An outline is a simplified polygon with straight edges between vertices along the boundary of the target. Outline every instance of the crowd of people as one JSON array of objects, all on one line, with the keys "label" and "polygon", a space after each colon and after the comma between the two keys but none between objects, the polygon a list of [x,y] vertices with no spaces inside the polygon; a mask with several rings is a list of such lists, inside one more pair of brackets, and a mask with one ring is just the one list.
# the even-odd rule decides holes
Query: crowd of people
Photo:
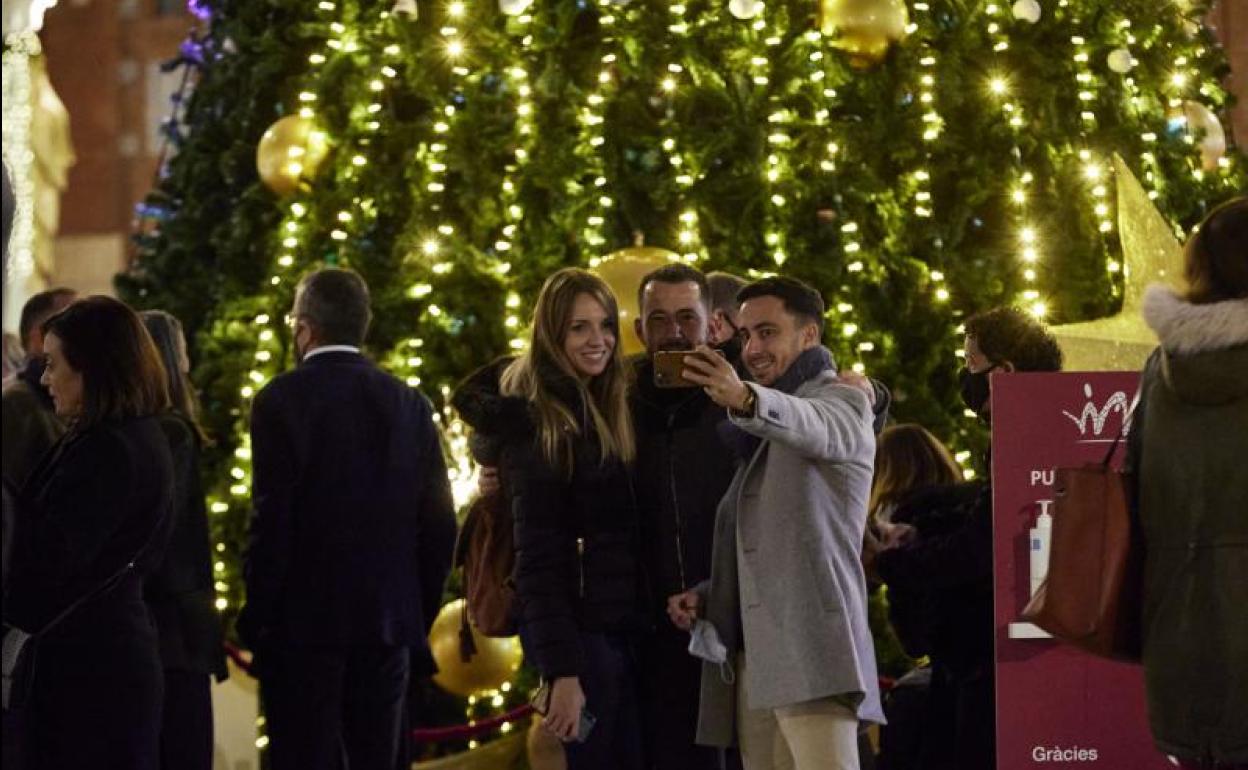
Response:
[{"label": "crowd of people", "polygon": [[[618,301],[601,277],[574,267],[552,273],[535,301],[529,346],[468,376],[452,395],[483,469],[480,493],[514,528],[514,618],[527,659],[542,677],[542,728],[562,741],[571,770],[860,769],[976,770],[995,767],[991,488],[964,480],[948,450],[924,427],[892,422],[886,385],[839,367],[823,340],[824,300],[815,289],[784,275],[751,282],[674,263],[641,279],[635,330],[646,351],[631,360],[623,356]],[[29,768],[209,768],[212,760],[211,679],[225,677],[199,457],[209,438],[199,423],[185,339],[177,319],[158,310],[138,313],[115,299],[59,289],[33,296],[21,315],[22,362],[4,388],[4,621],[33,636],[33,673],[6,681],[5,757]],[[324,268],[300,281],[289,317],[297,366],[266,384],[252,404],[253,506],[237,635],[253,651],[274,770],[402,767],[410,682],[435,671],[427,639],[451,565],[457,523],[432,406],[421,393],[383,371],[361,352],[371,320],[369,287],[349,269]],[[1145,371],[1128,460],[1138,484],[1136,513],[1146,540],[1144,672],[1156,745],[1190,768],[1243,767],[1248,761],[1248,632],[1244,619],[1248,531],[1248,341],[1248,198],[1211,213],[1186,248],[1187,291],[1152,290],[1144,314],[1162,342]],[[967,319],[960,393],[967,408],[991,422],[992,373],[1057,371],[1062,352],[1043,324],[1021,311],[1001,307]],[[887,585],[891,622],[907,653],[931,661],[882,695],[867,614],[870,589]],[[883,726],[878,757],[863,733],[872,723]]]}]

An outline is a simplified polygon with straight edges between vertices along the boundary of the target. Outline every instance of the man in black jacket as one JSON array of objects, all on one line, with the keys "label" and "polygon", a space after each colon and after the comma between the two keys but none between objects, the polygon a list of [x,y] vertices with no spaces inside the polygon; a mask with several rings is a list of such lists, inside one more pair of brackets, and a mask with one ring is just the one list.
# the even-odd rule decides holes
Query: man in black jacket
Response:
[{"label": "man in black jacket", "polygon": [[350,767],[395,767],[399,753],[408,678],[434,670],[426,638],[439,607],[455,535],[453,506],[439,439],[426,398],[366,360],[359,352],[370,318],[368,289],[357,273],[329,268],[306,276],[296,294],[292,318],[298,368],[276,378],[255,397],[252,414],[255,513],[245,565],[247,601],[238,622],[239,633],[256,653],[274,770],[338,768],[344,754]]},{"label": "man in black jacket", "polygon": [[63,287],[37,293],[29,298],[23,306],[20,317],[19,331],[27,362],[2,394],[2,465],[4,477],[15,490],[20,489],[39,462],[65,431],[65,424],[55,415],[51,397],[40,381],[45,367],[41,324],[77,299],[74,290]]},{"label": "man in black jacket", "polygon": [[[977,483],[938,487],[915,495],[896,510],[884,549],[876,557],[876,569],[890,590],[905,598],[910,610],[900,619],[904,635],[920,636],[926,651],[932,659],[931,687],[924,727],[919,770],[991,770],[995,765],[995,741],[992,500],[991,486]],[[965,368],[961,374],[961,395],[967,407],[991,423],[990,374],[994,371],[1059,371],[1063,355],[1054,338],[1041,323],[1018,309],[999,308],[969,318],[965,325]]]},{"label": "man in black jacket", "polygon": [[636,380],[631,404],[637,440],[636,487],[643,525],[643,557],[652,593],[649,602],[651,632],[646,635],[641,651],[643,728],[646,741],[646,767],[651,770],[698,770],[721,767],[718,749],[694,745],[698,712],[701,661],[688,653],[689,635],[669,623],[665,610],[667,597],[681,593],[709,577],[715,513],[736,468],[733,456],[717,435],[716,427],[727,415],[700,387],[660,388],[655,385],[653,355],[660,350],[690,350],[707,342],[710,320],[710,294],[705,275],[691,267],[675,263],[648,274],[640,285],[636,330],[648,353],[635,362]]}]

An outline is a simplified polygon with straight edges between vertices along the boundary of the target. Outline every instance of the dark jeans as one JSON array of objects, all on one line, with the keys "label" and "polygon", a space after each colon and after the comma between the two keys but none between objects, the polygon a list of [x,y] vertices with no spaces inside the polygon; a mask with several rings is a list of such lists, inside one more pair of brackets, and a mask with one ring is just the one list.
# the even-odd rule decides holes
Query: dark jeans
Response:
[{"label": "dark jeans", "polygon": [[[578,678],[586,700],[585,710],[597,719],[588,739],[585,743],[569,742],[564,744],[568,770],[642,770],[642,741],[637,683],[638,671],[634,637],[626,634],[581,632],[580,639],[586,665]],[[520,630],[522,645],[526,643],[527,635],[523,625]]]},{"label": "dark jeans", "polygon": [[387,646],[323,647],[292,645],[275,645],[264,648],[261,672],[261,697],[265,710],[272,770],[341,770],[344,766],[354,770],[393,770],[397,765],[404,721],[404,705],[410,668],[408,648]]},{"label": "dark jeans", "polygon": [[213,758],[213,718],[210,687],[211,675],[182,670],[165,669],[165,689],[160,746],[162,770],[211,770]]},{"label": "dark jeans", "polygon": [[723,766],[723,751],[695,744],[699,707],[702,661],[688,653],[689,634],[673,627],[664,617],[662,624],[642,639],[640,650],[641,676],[641,712],[645,743],[645,767],[649,770],[720,770]]}]

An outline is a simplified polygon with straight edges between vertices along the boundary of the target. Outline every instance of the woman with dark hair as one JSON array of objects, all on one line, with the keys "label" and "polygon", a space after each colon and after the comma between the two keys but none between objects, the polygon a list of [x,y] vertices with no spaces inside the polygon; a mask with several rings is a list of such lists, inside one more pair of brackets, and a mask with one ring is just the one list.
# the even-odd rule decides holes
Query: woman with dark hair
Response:
[{"label": "woman with dark hair", "polygon": [[1143,660],[1150,723],[1156,747],[1189,768],[1248,768],[1248,562],[1248,479],[1243,460],[1248,456],[1248,198],[1240,197],[1222,205],[1206,217],[1185,247],[1185,293],[1154,285],[1145,294],[1143,316],[1161,342],[1145,366],[1129,439],[1128,466],[1138,487],[1135,497],[1145,545],[1143,605]]},{"label": "woman with dark hair", "polygon": [[95,295],[74,303],[43,323],[47,367],[41,382],[49,388],[57,413],[70,427],[21,488],[12,569],[4,603],[5,622],[34,635],[35,664],[24,702],[24,721],[20,742],[25,766],[44,770],[92,767],[154,770],[160,765],[158,748],[163,682],[155,628],[143,597],[143,580],[162,559],[169,529],[173,484],[171,453],[157,417],[170,407],[166,379],[156,348],[137,315],[121,301]]},{"label": "woman with dark hair", "polygon": [[544,728],[564,741],[570,770],[631,770],[642,767],[633,635],[643,627],[642,585],[638,551],[639,516],[628,472],[636,451],[628,403],[627,372],[617,343],[619,334],[617,302],[604,281],[585,271],[569,267],[552,275],[543,286],[534,308],[532,345],[522,356],[494,364],[474,374],[455,393],[453,403],[478,436],[496,442],[502,489],[515,518],[515,583],[521,640],[526,654],[550,689],[540,708],[545,711]]},{"label": "woman with dark hair", "polygon": [[[943,443],[922,426],[910,422],[887,427],[878,435],[862,557],[868,574],[868,587],[876,601],[882,586],[874,571],[874,562],[884,541],[895,526],[912,526],[914,509],[907,504],[918,495],[957,484],[963,479],[958,464]],[[877,766],[886,769],[917,767],[923,744],[932,668],[925,665],[906,672],[883,698],[883,706],[888,723],[881,728]],[[894,640],[910,658],[921,658],[929,653],[928,629],[932,623],[932,597],[926,591],[903,585],[890,586],[883,598],[887,608],[887,623],[873,614],[871,618],[873,636],[877,641]],[[910,512],[911,518],[905,522],[894,519],[899,511]]]},{"label": "woman with dark hair", "polygon": [[174,483],[171,537],[163,560],[146,581],[145,596],[156,622],[165,682],[161,743],[161,765],[164,770],[207,770],[212,766],[213,728],[210,682],[212,674],[222,681],[227,675],[219,616],[215,610],[208,520],[199,469],[200,451],[206,436],[197,419],[197,400],[189,376],[189,360],[181,322],[169,313],[155,310],[139,313],[159,352],[167,377],[172,409],[158,416],[173,455]]}]

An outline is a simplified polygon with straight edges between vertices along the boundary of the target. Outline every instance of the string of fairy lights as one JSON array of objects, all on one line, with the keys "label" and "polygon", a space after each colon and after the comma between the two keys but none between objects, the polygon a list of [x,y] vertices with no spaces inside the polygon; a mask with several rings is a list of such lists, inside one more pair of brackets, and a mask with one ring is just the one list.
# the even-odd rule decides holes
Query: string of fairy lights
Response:
[{"label": "string of fairy lights", "polygon": [[4,143],[3,158],[10,172],[15,202],[14,217],[10,232],[8,272],[5,278],[6,284],[21,283],[34,271],[35,253],[34,185],[32,171],[35,157],[30,145],[33,114],[31,79],[31,60],[43,53],[38,35],[33,30],[6,34],[3,56],[3,91],[2,116]]},{"label": "string of fairy lights", "polygon": [[995,3],[985,7],[985,15],[989,19],[986,29],[994,51],[995,69],[988,82],[989,94],[998,105],[1002,118],[1007,124],[1012,136],[1011,162],[1013,177],[1008,194],[1016,216],[1018,249],[1023,266],[1022,273],[1025,285],[1021,296],[1031,313],[1039,319],[1047,314],[1047,307],[1036,287],[1037,267],[1040,260],[1040,245],[1036,227],[1030,222],[1027,206],[1034,175],[1024,161],[1019,144],[1019,133],[1028,126],[1029,120],[1019,100],[1013,94],[1020,86],[1004,73],[1002,53],[1010,49],[1009,36],[1003,23],[1001,9]]},{"label": "string of fairy lights", "polygon": [[606,118],[604,112],[606,104],[618,87],[618,45],[620,19],[617,14],[626,13],[626,9],[619,8],[610,0],[599,0],[602,41],[599,69],[579,114],[582,127],[575,153],[585,164],[589,175],[593,177],[593,191],[589,194],[584,223],[581,228],[580,239],[595,253],[589,264],[594,265],[596,256],[608,242],[602,231],[615,205],[609,186],[602,150],[606,141],[604,130]]},{"label": "string of fairy lights", "polygon": [[[692,187],[702,176],[691,155],[683,151],[676,138],[671,135],[671,126],[674,119],[671,100],[679,87],[687,81],[688,76],[682,63],[673,61],[666,64],[658,79],[659,87],[658,98],[665,102],[666,108],[659,124],[662,139],[660,143],[678,189],[682,194],[676,205],[681,209],[675,241],[683,259],[688,262],[695,262],[705,257],[698,225],[698,215],[696,209],[688,203],[687,196]],[[676,2],[667,7],[670,15],[667,30],[677,39],[687,36],[690,30],[689,8],[684,2]]]},{"label": "string of fairy lights", "polygon": [[1095,157],[1089,147],[1091,143],[1091,133],[1101,122],[1097,114],[1101,84],[1090,67],[1091,53],[1087,40],[1082,32],[1086,25],[1084,20],[1068,6],[1063,6],[1072,33],[1069,40],[1074,52],[1072,56],[1076,78],[1077,98],[1080,103],[1080,147],[1077,153],[1085,186],[1092,197],[1092,211],[1096,218],[1102,251],[1106,259],[1106,269],[1112,272],[1114,261],[1110,255],[1106,238],[1114,229],[1109,201],[1109,184],[1112,167],[1108,167],[1099,159]]},{"label": "string of fairy lights", "polygon": [[[526,66],[528,50],[534,41],[530,30],[534,16],[522,9],[508,25],[508,29],[518,35],[521,54],[505,73],[515,94],[515,146],[512,159],[505,168],[499,196],[505,222],[493,245],[497,260],[494,268],[500,279],[505,279],[511,273],[516,231],[525,213],[518,196],[517,179],[531,159],[532,150],[537,134],[534,118],[533,88],[529,71]],[[512,351],[521,352],[527,344],[521,332],[524,323],[518,314],[522,299],[510,288],[506,293],[504,326],[510,335],[509,346]],[[455,419],[451,426],[456,433],[466,435],[463,423]]]},{"label": "string of fairy lights", "polygon": [[[911,34],[918,38],[920,47],[918,97],[921,120],[922,158],[920,167],[911,172],[910,179],[913,192],[913,214],[920,219],[931,219],[935,211],[931,181],[932,147],[943,131],[944,121],[939,111],[936,89],[938,73],[938,56],[929,42],[933,33],[930,4],[926,2],[916,2],[912,6],[915,20],[911,24]],[[947,303],[951,296],[942,270],[929,268],[928,275],[931,282],[933,299],[939,304]],[[938,239],[934,245],[939,252],[942,242]]]}]

